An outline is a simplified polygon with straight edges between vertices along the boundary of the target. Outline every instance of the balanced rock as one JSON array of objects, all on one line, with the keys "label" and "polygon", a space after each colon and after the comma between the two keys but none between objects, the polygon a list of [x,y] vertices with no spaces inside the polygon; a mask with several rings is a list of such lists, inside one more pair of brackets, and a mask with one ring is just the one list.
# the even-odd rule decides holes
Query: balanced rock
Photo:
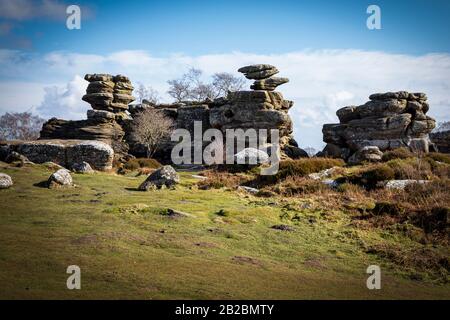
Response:
[{"label": "balanced rock", "polygon": [[76,163],[72,165],[72,171],[76,173],[93,173],[94,171],[90,165],[90,164],[84,161],[80,163]]},{"label": "balanced rock", "polygon": [[257,65],[252,65],[243,67],[239,69],[238,68],[238,72],[243,73],[246,78],[249,79],[259,80],[268,78],[278,73],[279,72],[277,68],[271,65],[267,64],[255,64]]},{"label": "balanced rock", "polygon": [[0,189],[6,189],[12,186],[13,184],[12,178],[8,175],[4,173],[0,173]]},{"label": "balanced rock", "polygon": [[139,186],[139,190],[146,191],[153,188],[157,188],[159,189],[164,186],[170,188],[174,186],[179,183],[180,179],[178,174],[172,166],[166,165],[150,174],[146,180]]},{"label": "balanced rock", "polygon": [[71,186],[73,185],[73,181],[69,171],[66,169],[60,169],[52,174],[49,178],[47,182],[49,188],[54,188]]},{"label": "balanced rock", "polygon": [[359,106],[350,106],[339,109],[336,113],[340,121],[340,124],[325,124],[322,129],[324,142],[328,143],[321,155],[340,156],[345,159],[366,146],[376,146],[381,151],[404,147],[408,147],[412,150],[426,153],[435,150],[434,144],[430,141],[429,134],[435,126],[435,120],[426,115],[429,109],[426,95],[422,93],[411,93],[404,91],[373,94],[369,97],[371,101]]},{"label": "balanced rock", "polygon": [[283,84],[289,82],[289,78],[275,77],[271,77],[271,78],[260,80],[256,80],[250,88],[254,90],[263,90],[274,91],[278,86]]}]

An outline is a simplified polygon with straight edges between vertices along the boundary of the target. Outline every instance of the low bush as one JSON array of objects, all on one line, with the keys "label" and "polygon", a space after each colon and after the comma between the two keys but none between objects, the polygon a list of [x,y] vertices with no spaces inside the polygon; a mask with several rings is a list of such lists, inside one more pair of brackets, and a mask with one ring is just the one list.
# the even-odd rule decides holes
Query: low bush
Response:
[{"label": "low bush", "polygon": [[319,172],[323,170],[338,166],[344,166],[345,162],[341,159],[323,158],[304,158],[304,159],[280,161],[278,173],[274,175],[268,176],[259,176],[255,182],[258,186],[271,185],[275,184],[284,180],[290,177],[303,177],[309,174]]},{"label": "low bush", "polygon": [[434,152],[426,155],[427,160],[428,159],[432,159],[432,160],[448,164],[450,164],[450,155],[448,154],[438,153],[434,153]]},{"label": "low bush", "polygon": [[157,160],[149,158],[134,158],[136,159],[131,159],[124,164],[124,168],[128,170],[137,170],[140,168],[147,168],[156,169],[162,166]]},{"label": "low bush", "polygon": [[212,189],[218,189],[226,187],[231,188],[235,188],[240,185],[244,184],[248,179],[247,177],[242,175],[225,172],[215,171],[212,170],[204,172],[204,175],[207,179],[202,180],[197,183],[198,188],[203,190]]},{"label": "low bush", "polygon": [[384,152],[382,157],[382,161],[386,162],[395,159],[405,159],[410,158],[416,156],[407,148],[399,148],[397,149],[396,149]]},{"label": "low bush", "polygon": [[399,159],[391,160],[386,163],[388,166],[394,170],[394,175],[395,179],[412,179],[416,180],[425,179],[430,179],[433,175],[430,163],[426,160],[422,158],[416,157],[418,158]]}]

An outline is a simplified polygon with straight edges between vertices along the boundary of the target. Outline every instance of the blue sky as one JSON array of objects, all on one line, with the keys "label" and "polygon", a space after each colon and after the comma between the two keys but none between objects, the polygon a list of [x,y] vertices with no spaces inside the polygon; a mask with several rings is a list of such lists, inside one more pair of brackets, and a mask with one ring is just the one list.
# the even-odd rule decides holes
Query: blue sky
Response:
[{"label": "blue sky", "polygon": [[[101,54],[125,49],[132,50],[147,50],[158,56],[180,51],[192,55],[237,51],[260,53],[279,53],[310,49],[350,49],[381,50],[389,52],[417,54],[450,51],[449,33],[450,29],[450,2],[443,0],[375,1],[355,0],[327,1],[323,0],[271,1],[264,0],[254,1],[235,0],[217,1],[163,1],[141,0],[125,1],[100,0],[70,2],[82,6],[82,30],[70,31],[65,28],[65,15],[48,17],[34,17],[21,21],[3,16],[0,21],[12,24],[11,36],[1,38],[1,47],[26,49],[41,52],[61,50]],[[367,17],[366,8],[371,4],[378,4],[382,10],[382,31],[370,31],[365,26]],[[22,39],[19,43],[15,42],[15,37]],[[26,38],[29,45],[23,45]]]},{"label": "blue sky", "polygon": [[[0,0],[0,112],[32,110],[46,117],[54,116],[76,119],[83,118],[89,106],[80,100],[86,84],[82,78],[86,72],[126,73],[135,84],[139,82],[156,88],[166,100],[167,80],[177,77],[190,67],[203,68],[205,78],[216,72],[236,72],[237,68],[248,63],[273,63],[279,67],[281,76],[288,76],[292,81],[278,89],[295,102],[291,115],[294,121],[296,137],[302,145],[322,146],[321,127],[323,123],[336,121],[335,110],[349,104],[363,104],[372,92],[404,90],[424,91],[429,95],[432,106],[430,113],[440,121],[450,120],[450,1],[441,0],[377,1],[354,0],[240,1],[146,1],[142,0],[122,1],[104,0],[90,1],[38,0]],[[79,4],[82,9],[82,30],[67,30],[65,8],[70,4]],[[382,30],[368,30],[366,26],[367,6],[375,4],[381,8]]]}]

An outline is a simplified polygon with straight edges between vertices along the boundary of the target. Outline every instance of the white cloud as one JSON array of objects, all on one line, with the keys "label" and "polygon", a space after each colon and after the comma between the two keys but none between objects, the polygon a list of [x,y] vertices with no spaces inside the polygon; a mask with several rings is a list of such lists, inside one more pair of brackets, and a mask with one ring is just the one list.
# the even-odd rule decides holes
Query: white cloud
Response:
[{"label": "white cloud", "polygon": [[90,108],[89,104],[81,100],[82,97],[85,93],[87,87],[87,83],[83,78],[77,75],[64,87],[54,86],[45,87],[45,95],[41,104],[36,108],[36,112],[46,118],[54,117],[68,119],[80,119],[85,118],[87,110]]},{"label": "white cloud", "polygon": [[[295,136],[301,146],[311,145],[317,148],[323,146],[321,129],[323,124],[338,121],[335,112],[338,108],[348,105],[358,105],[366,102],[370,94],[377,92],[405,90],[416,92],[421,91],[428,94],[431,107],[430,114],[439,121],[450,120],[450,54],[431,54],[416,56],[352,50],[333,50],[305,51],[282,54],[265,55],[237,52],[198,56],[175,54],[165,57],[155,57],[145,51],[122,51],[104,55],[53,52],[43,56],[26,54],[20,51],[0,50],[0,87],[13,80],[21,81],[14,90],[26,96],[35,95],[34,99],[27,100],[42,101],[42,95],[20,89],[24,81],[43,83],[41,88],[48,87],[48,83],[59,84],[60,89],[48,89],[46,97],[37,109],[44,115],[68,118],[84,118],[88,105],[80,100],[86,84],[80,77],[73,76],[88,73],[99,73],[124,74],[130,77],[134,84],[140,82],[155,87],[167,101],[167,80],[178,77],[190,67],[202,68],[206,78],[216,72],[229,72],[241,76],[236,70],[242,66],[255,63],[269,63],[278,67],[281,76],[290,77],[290,82],[278,88],[286,98],[296,102],[290,113],[294,122]],[[4,104],[5,94],[0,90],[0,112],[8,111],[12,104]],[[67,82],[69,86],[61,88]]]}]

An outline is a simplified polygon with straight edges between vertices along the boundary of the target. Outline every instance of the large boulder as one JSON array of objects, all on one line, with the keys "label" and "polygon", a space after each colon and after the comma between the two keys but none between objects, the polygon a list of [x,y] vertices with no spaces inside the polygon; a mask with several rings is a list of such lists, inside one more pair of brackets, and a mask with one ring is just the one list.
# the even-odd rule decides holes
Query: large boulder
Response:
[{"label": "large boulder", "polygon": [[362,148],[357,151],[348,159],[348,163],[354,165],[359,164],[363,162],[378,162],[382,160],[383,153],[380,151],[378,147],[374,146],[367,146]]},{"label": "large boulder", "polygon": [[13,184],[12,178],[8,175],[4,173],[0,173],[0,189],[5,189],[10,188]]},{"label": "large boulder", "polygon": [[80,173],[85,174],[85,173],[89,174],[94,172],[94,171],[88,162],[82,161],[84,162],[78,163],[76,163],[72,165],[72,171],[76,173]]},{"label": "large boulder", "polygon": [[175,186],[175,185],[179,183],[180,179],[178,174],[172,166],[166,165],[150,174],[144,182],[140,185],[138,189],[143,191],[147,191],[154,188],[161,189],[159,188],[166,187],[171,188]]},{"label": "large boulder", "polygon": [[52,174],[48,179],[47,183],[49,188],[69,187],[73,185],[73,181],[69,171],[66,169],[60,169]]},{"label": "large boulder", "polygon": [[67,168],[71,168],[74,164],[86,161],[96,170],[103,171],[112,169],[114,154],[113,149],[106,143],[98,141],[76,140],[38,140],[36,141],[13,141],[4,143],[11,152],[17,152],[26,157],[32,162],[37,163],[53,162]]}]

